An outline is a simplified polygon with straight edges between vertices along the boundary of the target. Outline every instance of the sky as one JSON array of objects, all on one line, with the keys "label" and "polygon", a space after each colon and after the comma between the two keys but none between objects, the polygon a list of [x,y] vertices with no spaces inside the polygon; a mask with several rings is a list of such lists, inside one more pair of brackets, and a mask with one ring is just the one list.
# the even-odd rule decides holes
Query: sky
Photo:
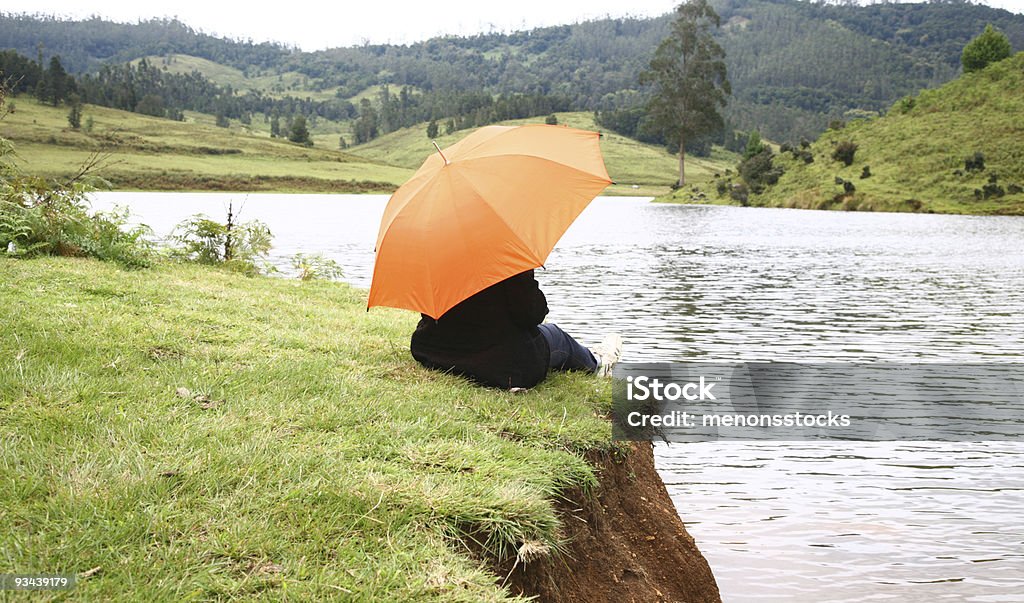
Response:
[{"label": "sky", "polygon": [[[12,13],[38,13],[73,18],[83,18],[96,15],[119,22],[130,22],[155,17],[175,17],[194,28],[210,34],[238,39],[251,39],[256,42],[275,41],[307,51],[368,43],[407,44],[439,35],[469,35],[494,31],[513,31],[606,17],[655,16],[670,12],[680,0],[497,0],[431,0],[408,1],[376,0],[294,0],[272,5],[272,9],[211,0],[183,0],[148,2],[117,0],[5,0],[2,11]],[[985,4],[1024,14],[1024,0],[982,0]]]}]

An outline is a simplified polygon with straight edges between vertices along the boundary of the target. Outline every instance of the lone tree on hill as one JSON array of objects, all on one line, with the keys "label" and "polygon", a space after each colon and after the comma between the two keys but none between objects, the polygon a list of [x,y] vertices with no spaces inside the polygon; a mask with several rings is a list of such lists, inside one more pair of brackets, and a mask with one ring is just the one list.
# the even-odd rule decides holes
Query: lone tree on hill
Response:
[{"label": "lone tree on hill", "polygon": [[964,72],[971,72],[981,70],[990,64],[1008,58],[1012,53],[1012,47],[1006,35],[995,29],[989,24],[981,34],[972,40],[964,47],[961,58]]},{"label": "lone tree on hill", "polygon": [[719,110],[725,106],[731,89],[724,60],[726,52],[712,38],[711,27],[720,27],[720,18],[706,0],[688,0],[676,8],[676,15],[669,36],[661,42],[647,70],[641,74],[641,83],[654,85],[654,94],[646,107],[652,129],[663,134],[667,140],[678,141],[680,154],[678,187],[685,185],[685,141],[721,130],[725,122]]},{"label": "lone tree on hill", "polygon": [[294,143],[303,144],[307,146],[312,146],[312,141],[311,141],[306,119],[304,116],[300,115],[293,120],[288,136],[288,140]]},{"label": "lone tree on hill", "polygon": [[67,117],[68,122],[72,129],[78,130],[81,126],[82,110],[82,104],[81,99],[77,94],[73,93],[68,96],[67,103],[69,106],[69,111]]}]

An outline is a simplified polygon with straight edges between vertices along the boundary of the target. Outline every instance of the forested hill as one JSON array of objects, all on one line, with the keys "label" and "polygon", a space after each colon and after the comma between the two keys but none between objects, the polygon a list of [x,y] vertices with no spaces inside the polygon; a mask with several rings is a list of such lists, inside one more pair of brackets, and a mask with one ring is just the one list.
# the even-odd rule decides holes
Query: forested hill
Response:
[{"label": "forested hill", "polygon": [[[303,77],[305,90],[346,101],[376,85],[410,86],[422,91],[472,91],[553,95],[568,100],[572,109],[610,111],[639,105],[645,96],[636,79],[667,30],[669,16],[651,19],[611,19],[504,34],[438,38],[410,45],[368,45],[307,53],[273,44],[223,40],[194,31],[180,22],[160,20],[126,25],[95,19],[78,22],[0,15],[0,48],[12,48],[30,57],[59,55],[67,68],[74,73],[94,71],[102,64],[123,62],[147,56],[191,55],[241,70],[247,78],[295,72]],[[790,140],[815,136],[834,118],[884,109],[901,97],[952,79],[958,74],[961,47],[990,23],[1006,33],[1016,49],[1024,48],[1024,16],[958,0],[938,0],[917,4],[834,5],[795,0],[713,0],[724,23],[719,35],[725,48],[734,94],[728,111],[731,125],[742,130],[758,129],[771,139]]]}]

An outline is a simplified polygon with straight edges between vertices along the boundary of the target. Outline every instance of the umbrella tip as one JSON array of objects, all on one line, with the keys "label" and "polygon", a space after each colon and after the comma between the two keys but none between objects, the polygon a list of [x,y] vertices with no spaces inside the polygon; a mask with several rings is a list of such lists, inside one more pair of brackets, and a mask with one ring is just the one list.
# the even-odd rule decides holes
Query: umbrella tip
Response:
[{"label": "umbrella tip", "polygon": [[435,142],[437,141],[432,140],[433,145],[437,151],[441,156],[445,163],[445,165],[449,165],[450,163],[441,150],[440,146]]}]

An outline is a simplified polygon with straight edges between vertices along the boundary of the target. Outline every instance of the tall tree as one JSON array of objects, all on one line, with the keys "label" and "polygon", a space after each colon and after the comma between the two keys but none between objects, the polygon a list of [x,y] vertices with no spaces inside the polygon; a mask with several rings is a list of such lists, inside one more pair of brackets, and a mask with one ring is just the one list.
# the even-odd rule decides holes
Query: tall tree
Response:
[{"label": "tall tree", "polygon": [[685,158],[687,141],[719,130],[725,125],[720,110],[725,107],[731,88],[727,75],[724,49],[712,38],[711,27],[720,27],[720,18],[706,0],[688,0],[676,8],[676,16],[669,35],[658,47],[648,69],[641,74],[641,83],[654,85],[654,93],[647,107],[651,127],[664,135],[667,140],[678,141],[680,157],[678,187],[685,185]]},{"label": "tall tree", "polygon": [[360,100],[360,109],[359,118],[353,123],[353,134],[356,144],[363,144],[377,137],[378,133],[378,114],[367,97]]},{"label": "tall tree", "polygon": [[39,100],[49,100],[54,107],[60,104],[74,88],[74,80],[65,70],[58,56],[53,56],[50,61],[49,67],[46,71],[44,78],[47,82],[46,86],[48,93],[48,98],[39,97]]}]

